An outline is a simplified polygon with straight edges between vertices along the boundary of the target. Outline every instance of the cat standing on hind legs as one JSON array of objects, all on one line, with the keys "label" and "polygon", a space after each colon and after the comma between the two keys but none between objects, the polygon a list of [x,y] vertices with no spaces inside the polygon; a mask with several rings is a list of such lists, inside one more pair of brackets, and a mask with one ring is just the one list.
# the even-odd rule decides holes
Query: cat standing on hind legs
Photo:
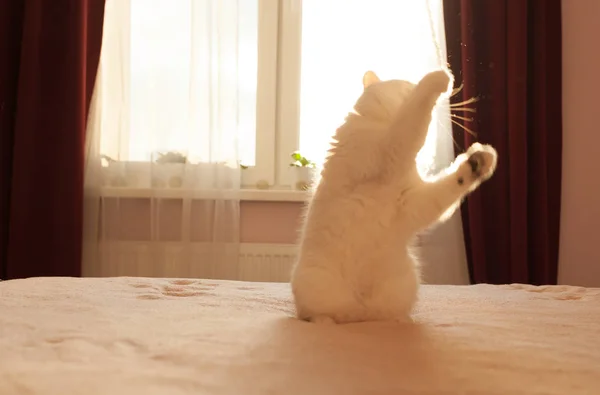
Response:
[{"label": "cat standing on hind legs", "polygon": [[449,217],[464,197],[492,175],[495,169],[497,154],[491,146],[474,144],[450,166],[433,179],[423,180],[416,169],[416,155],[424,145],[433,110],[439,99],[450,94],[453,83],[452,76],[446,71],[440,70],[427,74],[417,85],[397,80],[381,81],[373,72],[367,72],[363,79],[364,90],[345,122],[336,132],[330,153],[307,211],[301,234],[299,256],[292,273],[291,285],[298,318],[315,322],[341,323],[367,321],[408,321],[416,300],[420,281],[418,264],[409,251],[409,246],[417,233]]}]

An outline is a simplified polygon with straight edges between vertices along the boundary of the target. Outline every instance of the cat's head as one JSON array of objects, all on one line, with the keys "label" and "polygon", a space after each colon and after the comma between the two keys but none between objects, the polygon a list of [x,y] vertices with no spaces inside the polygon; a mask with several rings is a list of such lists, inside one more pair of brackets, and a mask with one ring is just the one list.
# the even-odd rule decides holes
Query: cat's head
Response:
[{"label": "cat's head", "polygon": [[363,77],[363,85],[364,89],[363,93],[357,101],[354,107],[355,111],[360,115],[378,121],[389,122],[398,111],[404,102],[410,95],[416,85],[410,82],[401,80],[382,80],[372,71],[367,71]]}]

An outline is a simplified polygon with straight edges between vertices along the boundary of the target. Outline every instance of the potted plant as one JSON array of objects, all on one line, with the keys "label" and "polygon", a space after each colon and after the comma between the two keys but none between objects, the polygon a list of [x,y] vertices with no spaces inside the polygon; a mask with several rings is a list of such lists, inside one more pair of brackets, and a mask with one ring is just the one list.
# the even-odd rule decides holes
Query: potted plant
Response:
[{"label": "potted plant", "polygon": [[151,175],[151,184],[153,188],[180,188],[184,185],[185,171],[185,167],[188,162],[187,156],[180,152],[174,151],[169,151],[164,153],[160,152],[156,152],[153,156]]},{"label": "potted plant", "polygon": [[148,161],[124,161],[115,159],[107,155],[104,154],[100,155],[103,181],[103,185],[110,187],[133,188],[141,188],[148,187],[150,180],[150,174],[148,166]]},{"label": "potted plant", "polygon": [[308,190],[311,186],[315,177],[317,168],[316,163],[303,156],[300,152],[296,151],[291,154],[292,161],[290,164],[290,168],[292,171],[292,185],[297,190]]},{"label": "potted plant", "polygon": [[118,161],[107,155],[100,155],[102,171],[103,171],[103,185],[113,187],[127,187],[128,185],[126,167],[124,162]]}]

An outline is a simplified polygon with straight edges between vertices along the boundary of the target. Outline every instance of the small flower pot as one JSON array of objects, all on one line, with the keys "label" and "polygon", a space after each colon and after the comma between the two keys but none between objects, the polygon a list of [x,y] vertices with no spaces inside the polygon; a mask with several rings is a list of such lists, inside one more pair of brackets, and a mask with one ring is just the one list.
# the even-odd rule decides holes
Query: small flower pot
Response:
[{"label": "small flower pot", "polygon": [[181,188],[183,187],[185,176],[185,164],[181,163],[164,163],[160,164],[156,163],[152,163],[151,170],[151,184],[152,188],[168,189]]},{"label": "small flower pot", "polygon": [[151,188],[170,189],[182,188],[186,179],[187,154],[175,151],[161,152],[152,152],[151,161],[150,178]]},{"label": "small flower pot", "polygon": [[291,166],[290,169],[292,173],[292,185],[293,189],[298,190],[304,191],[310,189],[316,177],[316,169],[312,167]]},{"label": "small flower pot", "polygon": [[127,169],[126,162],[116,161],[112,161],[108,163],[108,166],[103,168],[104,186],[111,187],[125,187],[129,186],[127,178]]}]

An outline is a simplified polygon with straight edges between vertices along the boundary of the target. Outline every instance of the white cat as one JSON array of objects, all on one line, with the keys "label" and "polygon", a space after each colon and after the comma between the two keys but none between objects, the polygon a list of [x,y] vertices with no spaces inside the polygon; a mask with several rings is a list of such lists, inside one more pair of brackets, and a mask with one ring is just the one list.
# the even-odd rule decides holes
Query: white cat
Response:
[{"label": "white cat", "polygon": [[417,85],[397,80],[382,81],[372,72],[367,72],[363,78],[364,91],[343,125],[339,128],[312,199],[308,206],[301,234],[299,256],[292,273],[291,285],[298,318],[315,322],[342,323],[365,321],[408,321],[417,297],[420,278],[418,263],[409,253],[410,243],[417,233],[450,216],[465,196],[493,174],[498,156],[491,146],[473,144],[466,153],[459,155],[451,166],[431,180],[423,180],[417,170],[415,158],[425,141],[433,110],[440,97],[449,97],[454,80],[449,72],[441,70],[428,73]]}]

